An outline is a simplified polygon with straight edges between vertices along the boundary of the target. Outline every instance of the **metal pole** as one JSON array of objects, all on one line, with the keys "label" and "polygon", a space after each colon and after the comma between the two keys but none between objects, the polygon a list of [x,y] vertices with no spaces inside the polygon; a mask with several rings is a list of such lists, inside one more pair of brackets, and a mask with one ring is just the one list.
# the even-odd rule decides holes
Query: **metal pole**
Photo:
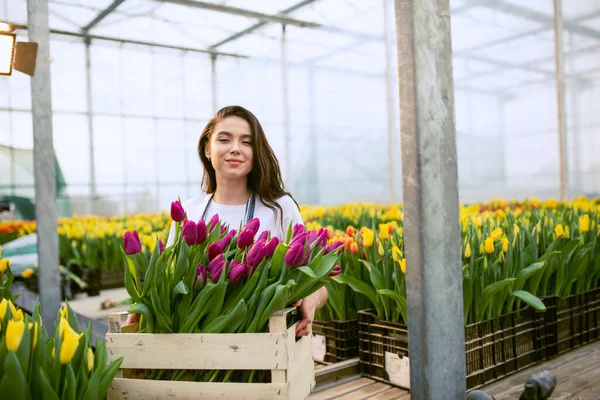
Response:
[{"label": "metal pole", "polygon": [[53,144],[51,89],[51,78],[50,74],[48,0],[27,0],[28,14],[29,40],[38,44],[38,49],[35,74],[31,79],[32,120],[34,143],[35,206],[37,228],[37,237],[39,272],[39,281],[43,283],[40,287],[39,296],[42,307],[42,317],[46,326],[53,326],[60,306],[60,295],[59,251],[57,227],[57,214],[55,154]]},{"label": "metal pole", "polygon": [[185,180],[186,184],[185,189],[186,197],[188,200],[191,196],[191,192],[189,182],[190,182],[189,159],[189,152],[187,149],[187,139],[189,134],[187,109],[186,88],[186,78],[185,58],[188,52],[183,51],[181,55],[181,79],[182,101],[183,121],[184,125],[183,148],[184,149],[183,154],[185,169]]},{"label": "metal pole", "polygon": [[405,244],[407,264],[407,293],[411,399],[417,400],[434,399],[464,399],[466,383],[461,252],[455,122],[454,117],[454,95],[449,0],[395,0],[395,9],[398,53],[398,70],[403,181],[403,199],[405,210]]},{"label": "metal pole", "polygon": [[282,25],[281,48],[281,58],[282,80],[282,89],[283,119],[284,142],[285,154],[285,168],[284,177],[286,190],[290,191],[292,190],[293,180],[291,174],[291,163],[290,140],[289,115],[288,82],[287,46],[286,31],[286,25]]},{"label": "metal pole", "polygon": [[91,78],[91,57],[90,53],[91,41],[90,37],[85,37],[86,76],[86,83],[87,109],[88,123],[89,145],[89,150],[90,168],[89,172],[90,186],[90,213],[95,214],[95,204],[97,196],[95,168],[94,142],[93,121],[92,87]]},{"label": "metal pole", "polygon": [[315,83],[314,76],[315,72],[314,68],[311,64],[308,68],[308,87],[310,134],[310,143],[309,145],[311,150],[310,163],[310,167],[312,174],[308,187],[308,199],[314,204],[320,204],[319,164],[318,149],[318,139],[316,122],[317,118],[317,108],[315,102]]},{"label": "metal pole", "polygon": [[389,0],[383,0],[384,35],[386,62],[385,68],[386,86],[387,123],[388,143],[389,180],[390,196],[390,201],[395,203],[395,188],[393,140],[394,132],[393,93],[392,66],[392,52],[389,34],[390,28],[390,13]]},{"label": "metal pole", "polygon": [[[570,131],[572,132],[573,154],[575,173],[573,174],[574,180],[571,189],[579,195],[582,194],[582,177],[581,142],[580,121],[579,117],[580,107],[580,93],[582,86],[581,82],[576,79],[570,81],[571,89],[571,127]],[[569,47],[570,53],[575,52],[575,36],[573,33],[569,33]],[[575,75],[575,56],[571,55],[569,58],[570,72],[571,75]]]},{"label": "metal pole", "polygon": [[211,56],[211,86],[212,94],[211,92],[212,98],[212,111],[213,115],[216,114],[217,110],[217,78],[216,61],[217,57],[214,53]]},{"label": "metal pole", "polygon": [[124,172],[123,177],[124,207],[123,214],[127,214],[128,212],[129,201],[128,186],[128,179],[127,150],[127,137],[129,132],[126,128],[125,119],[125,105],[123,91],[123,86],[124,82],[122,69],[124,65],[123,54],[123,43],[119,48],[119,56],[118,60],[119,72],[118,76],[119,84],[120,119],[119,117],[122,142],[122,160],[121,160]]},{"label": "metal pole", "polygon": [[157,144],[158,140],[158,122],[157,118],[158,110],[156,105],[157,93],[157,87],[156,80],[157,76],[156,69],[156,55],[154,49],[151,47],[151,54],[152,58],[151,69],[152,95],[153,102],[152,125],[154,141],[154,146],[153,150],[154,156],[155,182],[156,200],[155,198],[154,207],[156,212],[160,211],[160,169],[158,148]]},{"label": "metal pole", "polygon": [[562,0],[554,0],[554,25],[555,47],[555,67],[557,91],[557,118],[558,128],[559,150],[559,168],[560,200],[566,200],[567,193],[567,145],[565,133],[565,109],[564,78],[563,49],[562,30],[563,32],[562,9]]}]

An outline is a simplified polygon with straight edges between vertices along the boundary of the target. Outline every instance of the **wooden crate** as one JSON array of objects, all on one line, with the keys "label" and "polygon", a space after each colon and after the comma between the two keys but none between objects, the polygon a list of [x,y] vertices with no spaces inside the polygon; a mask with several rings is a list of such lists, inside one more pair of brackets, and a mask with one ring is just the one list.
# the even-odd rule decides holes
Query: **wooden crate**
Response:
[{"label": "wooden crate", "polygon": [[[296,339],[295,324],[287,329],[287,316],[294,308],[289,308],[272,315],[269,322],[269,333],[227,334],[160,334],[122,333],[130,330],[124,325],[127,317],[127,312],[112,314],[109,319],[109,332],[105,338],[109,362],[124,355],[121,369],[108,391],[108,399],[171,399],[175,400],[190,399],[305,399],[315,386],[315,378],[310,335]],[[178,369],[201,370],[271,370],[271,383],[215,383],[135,379],[122,377],[128,376],[127,369]]]}]

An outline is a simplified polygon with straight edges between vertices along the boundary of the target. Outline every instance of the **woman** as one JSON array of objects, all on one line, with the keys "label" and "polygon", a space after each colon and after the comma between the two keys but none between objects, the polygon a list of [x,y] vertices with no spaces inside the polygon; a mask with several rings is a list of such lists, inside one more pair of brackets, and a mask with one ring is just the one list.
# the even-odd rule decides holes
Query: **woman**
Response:
[{"label": "woman", "polygon": [[[239,106],[229,106],[221,109],[208,123],[201,134],[197,151],[204,168],[204,173],[202,183],[204,191],[200,197],[189,199],[183,203],[188,219],[196,221],[202,219],[208,220],[217,213],[220,220],[232,228],[236,229],[254,217],[259,218],[261,231],[269,230],[272,236],[285,237],[289,224],[303,223],[298,206],[289,193],[284,190],[278,161],[257,118],[249,111]],[[328,297],[327,290],[323,288],[295,304],[301,308],[302,320],[298,323],[296,334],[301,337],[309,334],[315,311],[324,305]],[[167,247],[174,242],[175,229],[173,224],[169,237]]]}]

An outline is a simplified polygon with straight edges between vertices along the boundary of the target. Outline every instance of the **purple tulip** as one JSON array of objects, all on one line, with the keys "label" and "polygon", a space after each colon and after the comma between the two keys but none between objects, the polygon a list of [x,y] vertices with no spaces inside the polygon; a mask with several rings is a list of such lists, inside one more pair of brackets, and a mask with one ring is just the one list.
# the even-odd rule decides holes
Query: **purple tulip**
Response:
[{"label": "purple tulip", "polygon": [[327,229],[321,228],[318,233],[317,238],[317,246],[322,248],[327,246],[328,234],[328,233]]},{"label": "purple tulip", "polygon": [[265,255],[265,243],[263,240],[259,240],[251,247],[248,253],[246,258],[246,262],[253,267],[257,267],[263,259]]},{"label": "purple tulip", "polygon": [[246,277],[250,277],[254,271],[256,269],[249,264],[248,263],[244,263],[245,269],[245,273]]},{"label": "purple tulip", "polygon": [[301,233],[305,231],[305,226],[302,224],[295,224],[292,231],[292,238],[294,238]]},{"label": "purple tulip", "polygon": [[211,232],[218,223],[219,222],[219,218],[218,214],[214,214],[209,223],[209,232]]},{"label": "purple tulip", "polygon": [[220,229],[221,233],[222,234],[226,233],[228,229],[227,226],[223,225]]},{"label": "purple tulip", "polygon": [[329,274],[330,277],[333,277],[339,275],[341,272],[341,268],[338,264],[337,266],[336,264]]},{"label": "purple tulip", "polygon": [[301,243],[297,242],[291,246],[288,250],[285,255],[285,263],[291,267],[296,267],[302,265],[305,259],[305,246]]},{"label": "purple tulip", "polygon": [[208,264],[207,268],[209,271],[213,269],[217,264],[224,262],[222,253],[217,255],[217,256],[210,260],[209,264]]},{"label": "purple tulip", "polygon": [[214,242],[209,245],[209,246],[207,250],[207,255],[209,260],[213,260],[216,256],[222,253],[222,249],[219,244],[220,243]]},{"label": "purple tulip", "polygon": [[237,260],[233,260],[231,264],[231,267],[229,273],[228,278],[231,283],[236,283],[240,281],[246,274],[246,264],[238,262]]},{"label": "purple tulip", "polygon": [[258,218],[254,218],[248,222],[244,228],[250,230],[254,236],[258,232],[260,225],[260,221]]},{"label": "purple tulip", "polygon": [[207,270],[202,266],[204,265],[200,264],[197,267],[195,279],[194,283],[194,287],[197,289],[201,289],[200,282],[202,282],[202,286],[206,284],[207,276]]},{"label": "purple tulip", "polygon": [[243,250],[254,243],[254,233],[249,229],[244,229],[240,234],[240,235],[237,242],[239,249]]},{"label": "purple tulip", "polygon": [[344,243],[340,241],[337,241],[333,243],[326,248],[325,253],[326,254],[330,253],[336,250],[344,245]]},{"label": "purple tulip", "polygon": [[135,230],[132,232],[126,232],[123,239],[125,244],[123,244],[124,250],[127,255],[133,255],[141,252],[142,248],[138,234]]},{"label": "purple tulip", "polygon": [[258,240],[264,240],[266,242],[268,238],[269,234],[269,231],[266,230],[262,232],[259,237]]},{"label": "purple tulip", "polygon": [[271,258],[273,255],[279,243],[279,239],[278,237],[274,237],[266,244],[265,249],[264,257],[267,258]]},{"label": "purple tulip", "polygon": [[171,207],[170,214],[173,221],[179,222],[184,220],[185,216],[185,212],[181,203],[178,199],[177,201],[171,203]]},{"label": "purple tulip", "polygon": [[308,243],[311,244],[317,239],[317,232],[313,230],[312,230],[308,232]]},{"label": "purple tulip", "polygon": [[160,255],[161,254],[164,252],[165,248],[163,243],[162,240],[159,239],[158,243]]},{"label": "purple tulip", "polygon": [[191,246],[196,244],[198,236],[198,231],[195,222],[188,220],[187,219],[184,223],[183,229],[182,230],[181,235],[185,240],[187,244]]},{"label": "purple tulip", "polygon": [[232,240],[233,236],[231,233],[229,233],[226,235],[217,242],[222,251],[226,249],[230,244]]},{"label": "purple tulip", "polygon": [[232,236],[230,237],[234,237],[236,235],[237,231],[238,230],[233,229],[229,231],[229,234]]},{"label": "purple tulip", "polygon": [[207,235],[207,227],[205,221],[201,219],[196,225],[197,229],[197,239],[196,243],[198,244],[202,244],[206,239]]},{"label": "purple tulip", "polygon": [[227,268],[228,262],[224,261],[222,261],[217,264],[211,269],[210,270],[210,279],[214,282],[218,282],[224,269],[226,270]]},{"label": "purple tulip", "polygon": [[309,236],[309,232],[302,232],[292,239],[290,243],[289,242],[290,246],[291,246],[297,243],[304,245],[306,241]]}]

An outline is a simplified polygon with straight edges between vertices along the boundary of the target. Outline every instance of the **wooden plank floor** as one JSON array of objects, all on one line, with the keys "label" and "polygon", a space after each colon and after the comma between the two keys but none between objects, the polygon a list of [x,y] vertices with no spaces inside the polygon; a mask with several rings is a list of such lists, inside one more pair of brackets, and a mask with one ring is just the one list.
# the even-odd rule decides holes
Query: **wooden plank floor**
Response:
[{"label": "wooden plank floor", "polygon": [[[600,400],[600,341],[592,343],[567,353],[547,362],[520,372],[480,389],[482,391],[492,396],[497,400],[518,400],[522,392],[526,379],[532,374],[546,370],[549,370],[556,374],[558,383],[551,399],[556,400]],[[367,399],[372,400],[395,399],[410,400],[410,395],[408,391],[358,375],[353,375],[340,379],[336,382],[329,382],[317,386],[307,400],[326,400],[330,399],[359,400]]]},{"label": "wooden plank floor", "polygon": [[564,354],[552,360],[520,372],[480,389],[497,399],[518,400],[524,386],[525,380],[532,374],[546,370],[552,371],[557,377],[557,386],[551,398],[558,400],[600,400],[600,340]]}]

